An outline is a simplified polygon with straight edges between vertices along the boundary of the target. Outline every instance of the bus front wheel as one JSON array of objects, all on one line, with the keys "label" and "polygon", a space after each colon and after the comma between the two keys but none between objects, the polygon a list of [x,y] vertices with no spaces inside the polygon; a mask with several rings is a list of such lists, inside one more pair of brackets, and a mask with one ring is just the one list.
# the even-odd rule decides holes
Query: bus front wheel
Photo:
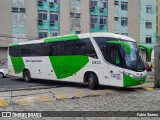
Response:
[{"label": "bus front wheel", "polygon": [[31,82],[31,76],[29,70],[25,70],[23,74],[24,80],[27,82]]},{"label": "bus front wheel", "polygon": [[90,73],[88,77],[88,85],[89,89],[92,89],[93,90],[97,88],[98,84],[98,79],[96,75],[92,73]]}]

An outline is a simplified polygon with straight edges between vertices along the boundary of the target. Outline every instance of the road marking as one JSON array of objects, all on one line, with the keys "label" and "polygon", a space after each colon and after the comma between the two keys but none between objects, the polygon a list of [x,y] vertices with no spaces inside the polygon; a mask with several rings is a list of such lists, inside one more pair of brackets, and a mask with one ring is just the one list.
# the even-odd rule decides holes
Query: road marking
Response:
[{"label": "road marking", "polygon": [[21,105],[30,105],[34,102],[28,100],[22,99],[20,100],[18,100],[15,102]]},{"label": "road marking", "polygon": [[71,98],[69,97],[64,94],[57,94],[54,96],[58,99],[66,99]]},{"label": "road marking", "polygon": [[8,106],[8,104],[7,100],[2,100],[4,99],[0,100],[0,107],[4,107]]},{"label": "road marking", "polygon": [[40,96],[38,97],[41,102],[52,102],[54,100],[50,98],[51,97],[45,96]]},{"label": "road marking", "polygon": [[76,92],[74,95],[74,97],[85,97],[85,95],[81,92]]},{"label": "road marking", "polygon": [[149,90],[147,91],[154,90],[154,88],[146,88],[148,87],[142,89],[147,90]]}]

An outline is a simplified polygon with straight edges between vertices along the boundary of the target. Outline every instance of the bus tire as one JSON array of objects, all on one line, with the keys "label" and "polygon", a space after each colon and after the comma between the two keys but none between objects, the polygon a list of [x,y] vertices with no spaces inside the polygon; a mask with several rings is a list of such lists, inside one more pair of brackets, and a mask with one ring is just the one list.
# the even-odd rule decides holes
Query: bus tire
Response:
[{"label": "bus tire", "polygon": [[0,72],[0,78],[3,78],[4,76],[4,74]]},{"label": "bus tire", "polygon": [[98,84],[98,80],[97,76],[93,73],[91,73],[88,75],[88,79],[87,82],[88,80],[88,85],[89,89],[92,89],[93,90],[97,88]]},{"label": "bus tire", "polygon": [[26,82],[31,82],[31,78],[30,71],[29,70],[25,70],[23,73],[23,77]]}]

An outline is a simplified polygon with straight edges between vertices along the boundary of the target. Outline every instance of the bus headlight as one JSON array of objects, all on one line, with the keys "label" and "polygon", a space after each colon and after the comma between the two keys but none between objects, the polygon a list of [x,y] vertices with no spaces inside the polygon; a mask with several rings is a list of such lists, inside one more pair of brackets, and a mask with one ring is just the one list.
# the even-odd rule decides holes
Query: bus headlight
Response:
[{"label": "bus headlight", "polygon": [[145,82],[141,81],[140,84],[143,84]]}]

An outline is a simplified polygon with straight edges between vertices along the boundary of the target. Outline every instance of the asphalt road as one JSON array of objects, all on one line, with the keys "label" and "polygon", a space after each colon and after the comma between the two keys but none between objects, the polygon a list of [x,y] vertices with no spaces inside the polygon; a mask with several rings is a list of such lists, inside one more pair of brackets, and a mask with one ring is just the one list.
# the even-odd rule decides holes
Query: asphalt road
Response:
[{"label": "asphalt road", "polygon": [[[47,87],[45,88],[50,87],[73,87],[82,88],[86,88],[88,87],[87,84],[79,83],[66,82],[47,80],[43,80],[33,79],[31,83],[28,83],[23,80],[23,78],[11,77],[9,78],[4,78],[0,79],[0,91],[9,90],[14,90],[24,88],[34,88],[45,87],[43,88]],[[152,74],[152,72],[148,72],[148,78],[150,78],[146,80],[148,81],[152,80],[150,81],[153,81],[153,79],[149,79],[153,77]],[[104,86],[100,86],[101,89],[106,88],[112,88],[114,87]],[[149,87],[151,86],[146,86]],[[117,89],[119,88],[114,88]]]},{"label": "asphalt road", "polygon": [[0,79],[0,91],[7,90],[14,90],[24,88],[34,88],[45,87],[43,88],[52,87],[50,88],[55,87],[66,87],[64,86],[72,87],[72,86],[80,88],[85,88],[89,87],[85,84],[78,83],[66,82],[47,80],[33,79],[31,83],[26,82],[22,79],[24,78],[11,77],[9,78],[4,78]]},{"label": "asphalt road", "polygon": [[34,87],[47,86],[45,87],[49,86],[47,87],[52,86],[57,86],[57,85],[54,81],[50,81],[46,80],[48,81],[44,80],[34,80],[30,83],[25,82],[23,79],[24,78],[9,77],[11,78],[6,78],[0,79],[0,91],[8,89],[12,89],[27,88]]}]

